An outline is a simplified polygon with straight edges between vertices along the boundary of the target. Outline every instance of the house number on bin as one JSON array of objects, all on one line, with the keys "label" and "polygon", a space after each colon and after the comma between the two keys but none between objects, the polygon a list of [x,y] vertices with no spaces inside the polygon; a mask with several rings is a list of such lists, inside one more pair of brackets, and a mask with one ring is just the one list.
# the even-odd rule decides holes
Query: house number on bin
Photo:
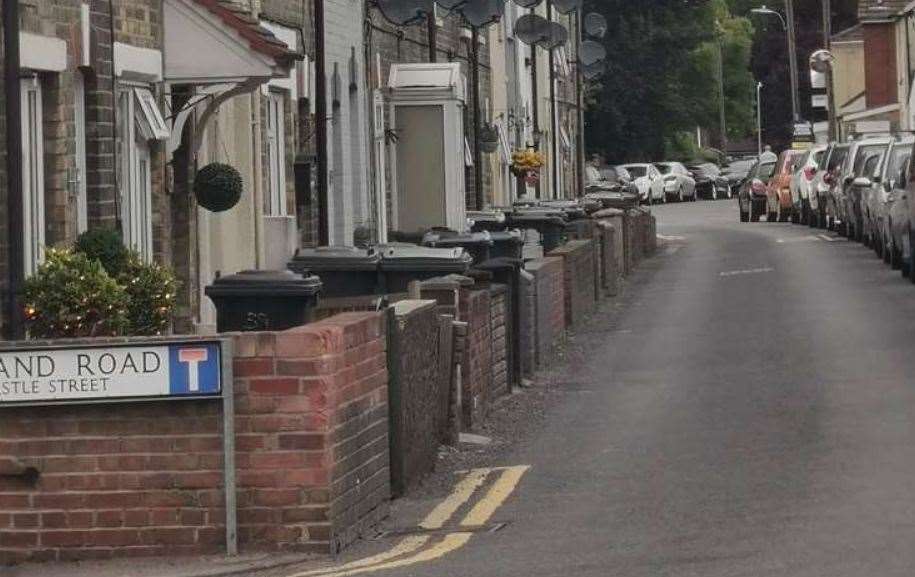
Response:
[{"label": "house number on bin", "polygon": [[263,313],[248,312],[246,315],[244,325],[244,330],[249,331],[258,331],[269,330],[270,323],[270,319],[267,314]]}]

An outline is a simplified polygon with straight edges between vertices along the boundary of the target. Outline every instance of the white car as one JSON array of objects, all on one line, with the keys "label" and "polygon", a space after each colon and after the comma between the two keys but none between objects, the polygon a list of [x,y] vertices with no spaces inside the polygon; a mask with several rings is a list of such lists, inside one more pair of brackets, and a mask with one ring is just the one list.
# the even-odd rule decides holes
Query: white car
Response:
[{"label": "white car", "polygon": [[681,201],[687,200],[696,201],[696,183],[689,171],[682,163],[676,162],[661,162],[654,164],[663,176],[663,187],[665,200],[670,200],[675,199]]},{"label": "white car", "polygon": [[632,177],[632,183],[638,188],[639,194],[641,200],[647,202],[650,194],[651,202],[664,202],[664,192],[661,174],[655,166],[647,163],[637,163],[633,164],[622,165]]},{"label": "white car", "polygon": [[815,176],[820,165],[824,158],[828,145],[815,145],[805,153],[791,179],[790,188],[791,195],[794,206],[793,217],[795,221],[804,224],[808,224],[810,215],[810,195]]},{"label": "white car", "polygon": [[906,187],[907,170],[915,139],[907,135],[898,138],[892,143],[878,172],[872,175],[863,177],[870,182],[860,182],[861,186],[869,184],[864,200],[864,231],[871,241],[875,252],[896,268],[902,265],[903,259],[908,260],[910,252],[908,233],[909,221],[909,205]]}]

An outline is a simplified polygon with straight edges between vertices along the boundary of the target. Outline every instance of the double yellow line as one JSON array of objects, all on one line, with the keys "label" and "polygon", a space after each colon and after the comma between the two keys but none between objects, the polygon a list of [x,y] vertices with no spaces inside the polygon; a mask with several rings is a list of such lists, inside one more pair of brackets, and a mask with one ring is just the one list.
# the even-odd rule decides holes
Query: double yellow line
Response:
[{"label": "double yellow line", "polygon": [[[512,466],[514,467],[476,469],[469,471],[455,487],[452,492],[431,511],[419,525],[422,529],[432,531],[442,529],[458,510],[468,502],[479,488],[483,486],[491,474],[498,473],[498,477],[486,493],[463,518],[457,526],[464,528],[479,527],[487,523],[495,512],[514,491],[529,466]],[[339,566],[296,573],[287,577],[347,577],[353,575],[405,567],[436,560],[466,545],[472,537],[473,532],[457,530],[448,533],[435,544],[431,535],[419,535],[406,537],[388,551]]]}]

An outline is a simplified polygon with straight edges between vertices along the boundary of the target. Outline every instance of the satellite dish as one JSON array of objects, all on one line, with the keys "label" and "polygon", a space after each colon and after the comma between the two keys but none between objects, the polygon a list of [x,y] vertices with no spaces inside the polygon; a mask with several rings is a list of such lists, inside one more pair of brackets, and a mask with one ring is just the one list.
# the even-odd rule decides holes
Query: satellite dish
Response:
[{"label": "satellite dish", "polygon": [[550,39],[552,31],[550,22],[544,18],[536,14],[526,14],[517,19],[514,26],[514,34],[522,43],[534,46]]},{"label": "satellite dish", "polygon": [[464,4],[468,0],[434,0],[437,4],[446,10],[450,11],[455,9]]},{"label": "satellite dish", "polygon": [[475,28],[480,28],[496,22],[501,18],[504,11],[505,0],[468,0],[456,9],[461,13],[468,25]]},{"label": "satellite dish", "polygon": [[539,44],[548,50],[552,50],[564,45],[569,40],[569,32],[564,26],[555,22],[549,23],[549,37],[544,41]]},{"label": "satellite dish", "polygon": [[567,14],[582,7],[582,0],[553,0],[553,5],[556,10],[563,14]]},{"label": "satellite dish", "polygon": [[835,57],[828,50],[820,49],[811,54],[809,58],[809,65],[814,72],[824,73],[828,72],[831,65]]},{"label": "satellite dish", "polygon": [[580,52],[579,59],[584,66],[588,66],[606,59],[607,53],[605,48],[601,43],[589,40],[582,42]]},{"label": "satellite dish", "polygon": [[429,14],[433,12],[434,8],[434,0],[376,0],[374,1],[384,17],[392,23],[399,26],[405,26],[415,24],[425,20]]},{"label": "satellite dish", "polygon": [[606,72],[607,68],[606,62],[602,61],[598,61],[598,62],[588,65],[583,66],[581,70],[582,72],[582,76],[587,80],[594,80]]},{"label": "satellite dish", "polygon": [[541,4],[542,0],[513,0],[515,4],[523,8],[527,9],[534,8]]},{"label": "satellite dish", "polygon": [[608,24],[606,18],[602,15],[598,13],[590,13],[585,16],[584,23],[584,29],[588,35],[597,38],[602,38],[605,36],[608,29]]}]

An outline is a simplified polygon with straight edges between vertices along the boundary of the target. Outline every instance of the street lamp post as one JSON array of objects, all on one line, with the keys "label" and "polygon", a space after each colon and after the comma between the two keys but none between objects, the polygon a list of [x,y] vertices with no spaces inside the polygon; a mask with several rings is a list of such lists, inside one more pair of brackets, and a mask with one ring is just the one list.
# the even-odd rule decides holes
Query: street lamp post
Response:
[{"label": "street lamp post", "polygon": [[724,85],[724,71],[723,60],[722,39],[723,33],[719,23],[716,19],[716,38],[718,78],[719,112],[719,120],[721,136],[721,146],[724,157],[724,161],[727,162],[728,146],[728,141],[726,121],[726,109]]},{"label": "street lamp post", "polygon": [[787,16],[787,20],[778,11],[770,9],[764,5],[751,10],[752,13],[777,17],[781,23],[786,34],[789,60],[789,71],[791,91],[792,117],[794,124],[800,121],[799,105],[798,72],[797,53],[795,39],[795,30],[794,19],[793,0],[785,0],[785,8]]}]

